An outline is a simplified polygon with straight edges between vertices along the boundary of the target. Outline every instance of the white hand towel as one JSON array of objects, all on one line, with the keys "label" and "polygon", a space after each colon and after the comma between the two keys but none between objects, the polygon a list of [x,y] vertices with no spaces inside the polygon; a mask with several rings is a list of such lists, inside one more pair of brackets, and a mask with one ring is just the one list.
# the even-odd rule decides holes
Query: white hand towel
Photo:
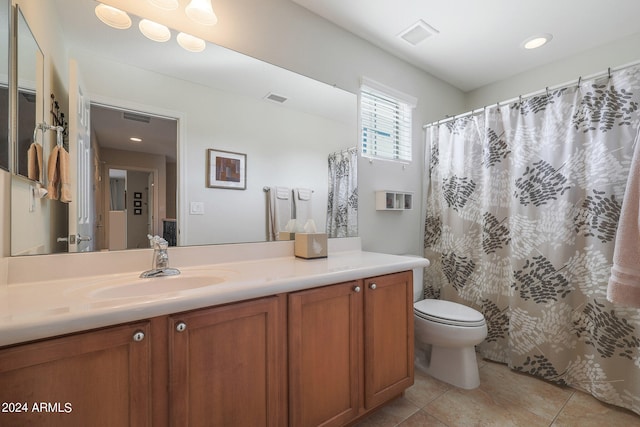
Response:
[{"label": "white hand towel", "polygon": [[267,209],[268,239],[270,241],[277,241],[278,231],[285,231],[287,225],[292,218],[291,191],[288,187],[270,187],[267,193]]},{"label": "white hand towel", "polygon": [[636,137],[634,153],[628,178],[614,247],[613,264],[607,290],[607,299],[614,303],[627,306],[640,307],[640,131]]},{"label": "white hand towel", "polygon": [[308,220],[312,219],[312,196],[313,192],[311,189],[303,188],[296,188],[294,191],[294,215],[296,220],[297,230],[295,231],[301,232],[303,231],[302,227],[306,224]]}]

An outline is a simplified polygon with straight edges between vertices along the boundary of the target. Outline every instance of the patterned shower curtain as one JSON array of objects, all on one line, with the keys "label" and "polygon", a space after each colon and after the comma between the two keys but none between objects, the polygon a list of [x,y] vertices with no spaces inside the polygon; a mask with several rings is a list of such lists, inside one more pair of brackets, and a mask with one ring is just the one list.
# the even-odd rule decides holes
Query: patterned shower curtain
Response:
[{"label": "patterned shower curtain", "polygon": [[357,151],[355,147],[339,152],[333,153],[328,156],[329,185],[328,192],[327,223],[327,231],[328,237],[353,237],[357,236],[358,230],[358,223],[357,219],[358,207],[357,162]]},{"label": "patterned shower curtain", "polygon": [[553,382],[581,389],[604,401],[640,413],[640,310],[611,305],[605,298],[612,262],[614,241],[634,145],[640,123],[640,67],[636,67],[507,105],[488,108],[480,115],[464,117],[427,128],[425,185],[426,191],[425,256],[432,264],[425,272],[425,297],[458,301],[482,311],[488,323],[488,337],[478,348],[484,358],[506,363],[513,369],[532,374]]}]

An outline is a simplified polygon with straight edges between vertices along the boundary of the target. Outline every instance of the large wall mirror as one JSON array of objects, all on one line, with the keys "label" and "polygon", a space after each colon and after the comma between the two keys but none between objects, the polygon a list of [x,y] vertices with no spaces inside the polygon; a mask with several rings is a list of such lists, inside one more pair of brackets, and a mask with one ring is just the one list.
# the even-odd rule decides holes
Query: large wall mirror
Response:
[{"label": "large wall mirror", "polygon": [[17,174],[37,182],[43,182],[43,147],[42,140],[38,139],[39,134],[35,131],[37,123],[42,122],[43,112],[42,89],[43,81],[43,69],[44,63],[43,54],[20,8],[17,8],[16,48],[17,102],[17,110],[16,159],[15,170]]},{"label": "large wall mirror", "polygon": [[[83,152],[89,167],[78,184],[93,200],[84,210],[94,220],[91,244],[75,241],[78,250],[111,250],[146,246],[145,240],[124,238],[133,230],[162,234],[168,228],[175,227],[177,245],[192,245],[268,241],[267,195],[265,188],[311,189],[311,201],[305,207],[321,232],[326,228],[328,185],[328,158],[357,144],[357,99],[356,95],[209,43],[202,53],[187,52],[176,43],[176,31],[171,30],[171,40],[164,43],[151,42],[138,31],[139,16],[131,15],[132,26],[124,31],[110,28],[97,19],[94,10],[98,3],[92,0],[52,0],[49,10],[32,6],[33,22],[58,21],[49,28],[38,28],[35,34],[57,31],[64,46],[51,49],[59,54],[53,56],[44,48],[48,72],[65,80],[77,68],[79,87],[75,81],[61,85],[69,91],[69,122],[74,122],[78,103],[85,106],[91,144]],[[207,185],[216,170],[207,157],[211,151],[222,154],[222,165],[239,165],[246,174],[243,188]],[[45,253],[69,251],[70,241],[64,241],[66,229],[54,226],[57,220],[47,222],[51,244]],[[21,238],[24,218],[12,212],[12,255],[38,253],[29,248],[14,251],[13,240]],[[77,213],[84,211],[73,205],[76,200],[68,204],[69,223],[78,222]],[[118,221],[126,223],[117,234],[119,244],[110,238]],[[77,138],[70,124],[70,147],[72,151]],[[126,224],[128,214],[140,221],[133,227]],[[37,202],[57,207],[61,201],[46,200]],[[68,240],[83,236],[69,230]],[[46,20],[36,15],[51,13]],[[12,191],[26,191],[12,186]]]}]

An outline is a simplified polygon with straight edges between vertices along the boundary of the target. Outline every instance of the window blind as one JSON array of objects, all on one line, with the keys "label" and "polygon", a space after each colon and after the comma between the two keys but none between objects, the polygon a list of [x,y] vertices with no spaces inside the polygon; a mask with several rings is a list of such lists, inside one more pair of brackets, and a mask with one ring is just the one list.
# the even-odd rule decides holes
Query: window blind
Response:
[{"label": "window blind", "polygon": [[415,104],[411,104],[393,95],[372,87],[368,84],[361,85],[360,102],[361,130],[361,151],[363,156],[399,161],[410,162],[412,155],[412,109]]}]

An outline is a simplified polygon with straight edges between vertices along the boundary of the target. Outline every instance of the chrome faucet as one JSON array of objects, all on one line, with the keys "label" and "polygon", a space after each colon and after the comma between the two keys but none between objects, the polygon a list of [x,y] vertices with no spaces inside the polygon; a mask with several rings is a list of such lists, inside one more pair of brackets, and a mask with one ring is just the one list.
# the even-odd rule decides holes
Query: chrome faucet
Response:
[{"label": "chrome faucet", "polygon": [[152,269],[143,272],[140,276],[142,278],[149,278],[156,277],[171,276],[181,274],[178,269],[169,267],[168,246],[168,242],[164,239],[158,236],[154,236],[148,235],[150,245],[154,250],[152,262]]}]

